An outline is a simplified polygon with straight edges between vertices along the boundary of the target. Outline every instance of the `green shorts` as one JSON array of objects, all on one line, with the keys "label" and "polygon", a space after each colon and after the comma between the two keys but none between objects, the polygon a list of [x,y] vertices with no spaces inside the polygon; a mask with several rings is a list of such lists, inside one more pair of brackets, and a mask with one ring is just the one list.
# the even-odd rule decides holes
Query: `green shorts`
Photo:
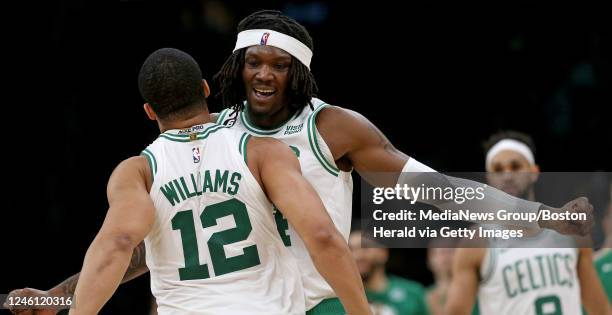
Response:
[{"label": "green shorts", "polygon": [[310,310],[306,312],[306,315],[345,315],[346,313],[343,306],[338,298],[329,298],[322,301]]}]

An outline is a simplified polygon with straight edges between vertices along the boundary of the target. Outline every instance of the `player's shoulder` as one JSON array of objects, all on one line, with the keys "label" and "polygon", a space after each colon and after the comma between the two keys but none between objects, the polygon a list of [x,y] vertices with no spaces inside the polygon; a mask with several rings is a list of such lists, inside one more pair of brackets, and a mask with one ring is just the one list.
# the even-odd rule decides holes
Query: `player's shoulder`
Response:
[{"label": "player's shoulder", "polygon": [[328,127],[337,130],[353,130],[356,128],[363,128],[370,124],[369,120],[362,114],[354,110],[338,105],[332,105],[316,99],[319,103],[313,100],[314,112],[316,116],[316,121],[317,128],[324,128]]},{"label": "player's shoulder", "polygon": [[316,126],[319,131],[330,136],[350,135],[355,136],[354,132],[357,131],[367,129],[369,122],[363,115],[353,110],[341,106],[325,104],[325,106],[315,107],[314,113],[316,114],[315,121]]},{"label": "player's shoulder", "polygon": [[354,111],[344,107],[337,105],[333,105],[325,103],[317,104],[317,102],[313,102],[314,110],[317,116],[316,119],[318,124],[322,120],[329,120],[336,121],[340,119],[350,119],[356,116],[360,116],[360,114]]},{"label": "player's shoulder", "polygon": [[247,135],[246,136],[248,139],[248,145],[249,149],[262,153],[268,154],[275,153],[291,152],[289,148],[286,144],[279,140],[271,137],[263,137]]},{"label": "player's shoulder", "polygon": [[461,268],[462,269],[470,269],[475,271],[480,269],[490,248],[488,247],[490,246],[485,240],[481,239],[473,239],[471,240],[463,239],[459,241],[458,246],[455,253],[454,259]]},{"label": "player's shoulder", "polygon": [[147,183],[151,181],[152,171],[148,158],[144,154],[139,156],[133,156],[121,161],[113,171],[108,183],[108,188],[114,187],[118,184],[128,184],[131,182],[144,180],[143,183]]},{"label": "player's shoulder", "polygon": [[148,165],[148,160],[146,156],[147,155],[142,154],[137,156],[132,156],[123,160],[117,165],[116,169],[121,170],[126,170],[124,169],[133,170],[145,169]]},{"label": "player's shoulder", "polygon": [[295,155],[287,145],[279,140],[269,137],[258,137],[249,135],[243,142],[244,144],[245,160],[254,174],[258,174],[262,169],[271,170],[276,174],[279,169],[289,169],[287,168],[299,169],[299,163]]}]

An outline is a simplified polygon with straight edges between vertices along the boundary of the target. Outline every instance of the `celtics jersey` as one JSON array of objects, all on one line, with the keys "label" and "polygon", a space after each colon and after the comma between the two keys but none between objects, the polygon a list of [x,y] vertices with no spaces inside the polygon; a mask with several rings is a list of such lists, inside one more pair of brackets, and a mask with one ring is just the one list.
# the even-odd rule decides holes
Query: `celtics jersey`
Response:
[{"label": "celtics jersey", "polygon": [[[577,272],[578,252],[572,238],[561,235],[551,230],[544,230],[537,235],[528,239],[530,248],[489,248],[480,269],[481,281],[478,294],[478,305],[480,314],[486,315],[493,314],[497,315],[514,314],[536,315],[553,314],[581,314],[580,289]],[[543,248],[538,245],[551,244],[551,240],[558,245],[562,244],[568,248]]]},{"label": "celtics jersey", "polygon": [[[232,116],[231,110],[227,109],[220,113],[216,123],[232,127],[232,129],[258,136],[266,136],[278,139],[287,144],[296,154],[300,163],[303,175],[317,191],[337,229],[347,240],[350,230],[352,207],[352,190],[353,186],[351,174],[338,169],[330,150],[316,128],[316,116],[327,104],[318,99],[312,98],[313,109],[307,106],[297,112],[282,126],[269,130],[259,128],[249,121],[248,114],[244,111]],[[283,218],[281,212],[276,212],[276,216],[279,232],[285,243],[291,250],[298,260],[306,295],[306,308],[310,309],[326,298],[335,297],[335,293],[315,268],[304,244],[295,231]]]},{"label": "celtics jersey", "polygon": [[250,136],[217,124],[209,123],[182,130],[171,130],[164,133],[142,152],[149,161],[153,176],[153,182],[150,192],[156,211],[155,224],[145,239],[147,265],[150,271],[152,292],[157,301],[159,314],[304,314],[304,292],[296,260],[283,243],[278,234],[273,213],[273,207],[246,164],[246,144]]},{"label": "celtics jersey", "polygon": [[599,254],[598,254],[594,262],[595,264],[595,268],[598,274],[600,280],[610,303],[612,303],[612,249],[605,249]]}]

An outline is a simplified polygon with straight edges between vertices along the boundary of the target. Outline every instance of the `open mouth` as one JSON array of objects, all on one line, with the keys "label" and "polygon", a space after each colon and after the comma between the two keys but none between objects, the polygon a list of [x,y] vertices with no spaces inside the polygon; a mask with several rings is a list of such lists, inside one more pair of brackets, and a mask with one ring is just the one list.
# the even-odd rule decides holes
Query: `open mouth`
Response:
[{"label": "open mouth", "polygon": [[267,98],[275,94],[277,90],[273,89],[254,88],[253,89],[254,93],[256,97],[261,98]]}]

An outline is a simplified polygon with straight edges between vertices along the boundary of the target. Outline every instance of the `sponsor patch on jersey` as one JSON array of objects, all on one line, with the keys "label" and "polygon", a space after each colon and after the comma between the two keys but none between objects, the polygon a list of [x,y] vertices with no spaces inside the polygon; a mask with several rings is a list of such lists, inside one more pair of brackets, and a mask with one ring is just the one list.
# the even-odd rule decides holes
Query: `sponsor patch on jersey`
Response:
[{"label": "sponsor patch on jersey", "polygon": [[300,132],[301,131],[303,127],[303,122],[302,124],[295,126],[290,125],[286,126],[286,131],[285,129],[284,135],[288,135]]},{"label": "sponsor patch on jersey", "polygon": [[179,130],[178,133],[179,135],[184,134],[196,132],[200,131],[204,129],[204,125],[197,125],[189,128]]},{"label": "sponsor patch on jersey", "polygon": [[192,149],[193,161],[195,163],[199,163],[201,158],[200,150],[199,147],[196,147]]}]

